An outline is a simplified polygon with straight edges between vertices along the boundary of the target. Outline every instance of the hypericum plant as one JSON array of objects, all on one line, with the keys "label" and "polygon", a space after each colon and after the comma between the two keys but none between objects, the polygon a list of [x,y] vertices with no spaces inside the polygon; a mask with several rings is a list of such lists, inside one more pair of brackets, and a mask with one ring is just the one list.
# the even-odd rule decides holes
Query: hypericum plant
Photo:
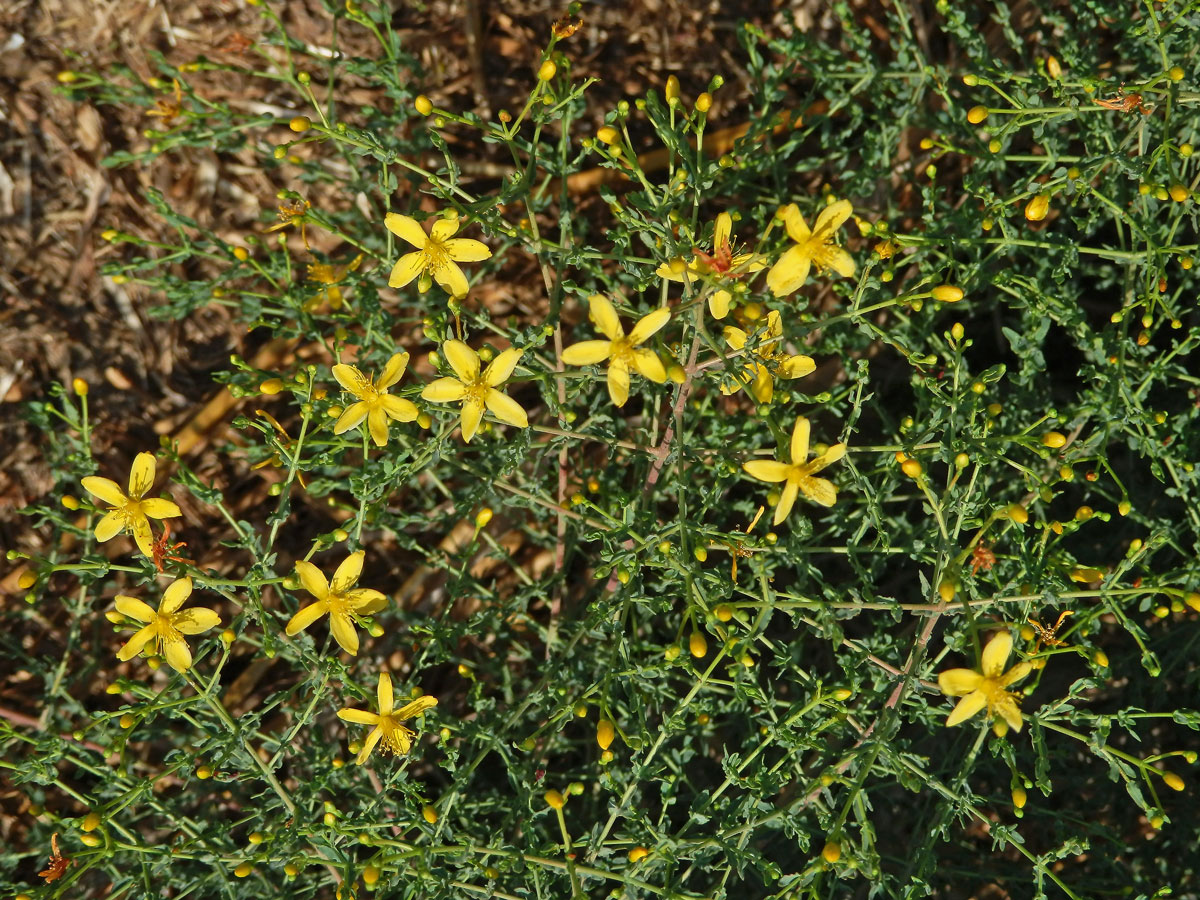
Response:
[{"label": "hypericum plant", "polygon": [[[0,853],[12,892],[227,896],[234,876],[253,894],[299,896],[500,897],[949,896],[1193,892],[1196,812],[1171,798],[1196,758],[1193,665],[1200,543],[1195,184],[1194,3],[1027,11],[941,4],[918,23],[903,4],[864,24],[837,6],[838,30],[738,27],[744,72],[715,76],[689,106],[678,78],[632,99],[573,74],[587,30],[575,5],[528,58],[527,94],[491,118],[450,105],[404,43],[383,0],[337,6],[323,49],[294,41],[269,0],[249,63],[161,60],[154,84],[127,73],[69,73],[63,89],[162,120],[111,164],[149,167],[192,146],[250,155],[280,190],[239,242],[148,193],[165,233],[110,229],[108,273],[164,318],[186,321],[210,304],[273,340],[216,376],[225,391],[208,410],[231,429],[199,461],[186,433],[165,436],[159,451],[173,500],[152,497],[156,456],[138,453],[127,491],[95,473],[119,469],[120,448],[98,454],[85,381],[30,407],[56,478],[55,498],[27,510],[48,551],[11,555],[31,605],[6,614],[5,649],[42,711],[5,713],[4,768],[25,797],[19,840]],[[267,89],[287,115],[252,116],[219,98],[208,72]],[[148,521],[170,517],[191,559]]]}]

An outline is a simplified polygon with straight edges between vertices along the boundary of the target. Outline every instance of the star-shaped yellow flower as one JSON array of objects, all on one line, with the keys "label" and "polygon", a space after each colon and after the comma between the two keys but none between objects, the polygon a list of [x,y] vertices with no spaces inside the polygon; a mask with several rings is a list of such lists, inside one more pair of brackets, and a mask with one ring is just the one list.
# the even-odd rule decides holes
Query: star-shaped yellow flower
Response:
[{"label": "star-shaped yellow flower", "polygon": [[324,286],[318,293],[303,304],[304,312],[315,312],[323,302],[328,301],[330,309],[334,311],[340,310],[344,304],[344,298],[338,285],[345,280],[349,273],[356,270],[365,256],[361,253],[348,263],[340,264],[313,262],[308,264],[306,271],[307,281]]},{"label": "star-shaped yellow flower", "polygon": [[666,371],[659,357],[650,349],[637,349],[665,325],[670,318],[669,308],[661,307],[641,318],[626,336],[612,303],[603,295],[597,294],[589,297],[589,317],[595,326],[608,340],[581,341],[564,350],[561,358],[565,365],[593,365],[608,360],[607,381],[609,395],[615,405],[621,407],[628,401],[631,370],[657,383],[666,381]]},{"label": "star-shaped yellow flower", "polygon": [[962,668],[949,669],[940,673],[938,677],[939,688],[947,696],[962,697],[946,719],[946,727],[961,723],[986,707],[989,718],[998,716],[1016,732],[1022,729],[1022,717],[1016,695],[1007,691],[1007,687],[1025,678],[1033,669],[1028,662],[1019,662],[1005,673],[1004,669],[1012,650],[1013,640],[1008,629],[997,633],[983,649],[981,656],[981,671]]},{"label": "star-shaped yellow flower", "polygon": [[393,709],[393,690],[389,673],[381,672],[378,677],[377,694],[379,714],[353,708],[344,708],[338,711],[339,718],[352,723],[375,726],[364,741],[356,759],[357,764],[362,765],[382,739],[384,752],[404,756],[410,749],[414,732],[400,723],[417,716],[437,705],[438,700],[431,696],[421,696],[397,710]]},{"label": "star-shaped yellow flower", "polygon": [[387,597],[379,591],[352,587],[361,574],[365,552],[361,550],[351,554],[338,566],[330,584],[316,566],[306,561],[296,562],[296,571],[305,590],[316,598],[315,602],[299,610],[286,625],[286,633],[291,636],[306,628],[328,612],[330,622],[330,629],[337,643],[349,654],[356,655],[360,642],[354,624],[358,615],[369,615],[382,609],[387,604]]},{"label": "star-shaped yellow flower", "polygon": [[377,381],[373,381],[354,366],[343,364],[334,365],[331,370],[335,378],[346,391],[356,397],[356,401],[345,408],[334,425],[334,434],[341,434],[359,425],[365,417],[371,438],[377,446],[384,446],[388,439],[388,418],[401,422],[410,422],[418,417],[418,409],[411,401],[389,395],[386,391],[401,378],[409,359],[408,352],[393,354]]},{"label": "star-shaped yellow flower", "polygon": [[784,209],[784,222],[789,235],[795,243],[770,269],[767,276],[767,286],[777,297],[787,295],[798,289],[805,281],[813,264],[819,270],[832,269],[846,278],[855,273],[855,263],[848,253],[833,243],[835,231],[852,215],[852,206],[848,201],[842,200],[825,207],[819,214],[811,232],[797,206],[791,203]]},{"label": "star-shaped yellow flower", "polygon": [[124,531],[130,531],[139,549],[148,557],[152,554],[153,536],[148,517],[159,519],[182,516],[181,510],[173,501],[156,498],[142,498],[153,486],[156,470],[156,460],[152,453],[144,452],[137,455],[132,465],[128,483],[128,496],[111,479],[95,476],[84,477],[81,482],[84,489],[109,505],[110,509],[95,526],[94,533],[98,541],[105,542]]},{"label": "star-shaped yellow flower", "polygon": [[787,517],[799,493],[803,493],[808,499],[822,506],[830,507],[836,502],[837,490],[833,483],[825,479],[812,477],[816,473],[844,456],[847,446],[842,442],[829,447],[823,454],[807,462],[810,431],[810,423],[805,417],[797,418],[790,444],[790,463],[771,460],[752,460],[744,463],[743,469],[754,478],[767,482],[786,482],[775,510],[773,522],[777,526]]},{"label": "star-shaped yellow flower", "polygon": [[[765,327],[758,333],[759,345],[747,354],[744,369],[734,386],[721,386],[722,394],[731,394],[744,385],[759,404],[771,403],[775,376],[792,379],[811,374],[816,368],[815,360],[807,356],[786,354],[782,347],[782,331],[780,314],[776,309],[768,313]],[[743,350],[749,337],[745,331],[734,326],[725,326],[724,337],[731,348],[738,351]]]},{"label": "star-shaped yellow flower", "polygon": [[451,339],[445,342],[441,349],[457,377],[442,377],[428,384],[422,391],[422,398],[434,402],[462,402],[461,428],[464,441],[469,443],[476,433],[486,408],[503,422],[518,427],[529,427],[525,409],[497,388],[509,378],[524,351],[516,348],[509,348],[498,354],[482,372],[479,354],[463,342]]},{"label": "star-shaped yellow flower", "polygon": [[453,237],[459,227],[459,219],[440,217],[434,221],[428,234],[417,220],[407,216],[388,212],[384,223],[390,231],[418,249],[401,257],[392,270],[388,283],[391,288],[402,288],[420,275],[431,277],[454,297],[466,296],[469,288],[467,278],[457,263],[482,261],[492,255],[490,249],[480,241]]},{"label": "star-shaped yellow flower", "polygon": [[717,319],[722,319],[728,314],[732,297],[730,292],[720,285],[725,281],[739,279],[742,275],[761,271],[766,265],[765,261],[759,254],[745,253],[734,255],[730,240],[732,228],[732,217],[724,212],[717,216],[714,228],[713,249],[711,254],[698,250],[694,250],[694,258],[681,268],[678,264],[664,263],[657,268],[656,274],[668,280],[687,283],[694,280],[708,281],[717,287],[709,296],[708,303],[711,314]]},{"label": "star-shaped yellow flower", "polygon": [[119,660],[126,661],[138,655],[151,640],[155,640],[155,652],[164,658],[171,667],[180,672],[186,671],[191,666],[192,654],[183,636],[199,634],[220,624],[220,618],[215,611],[205,608],[179,609],[193,591],[192,580],[188,576],[173,582],[164,592],[157,611],[139,599],[123,595],[115,596],[115,607],[122,615],[146,624],[116,653]]}]

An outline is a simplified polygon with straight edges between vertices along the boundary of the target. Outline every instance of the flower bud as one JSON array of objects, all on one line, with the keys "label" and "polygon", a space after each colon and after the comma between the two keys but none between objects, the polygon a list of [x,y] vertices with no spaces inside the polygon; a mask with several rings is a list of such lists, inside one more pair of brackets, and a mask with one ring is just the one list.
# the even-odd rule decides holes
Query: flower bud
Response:
[{"label": "flower bud", "polygon": [[416,97],[414,101],[414,106],[418,113],[424,116],[430,116],[433,110],[433,106],[429,98],[426,95],[422,94]]},{"label": "flower bud", "polygon": [[82,397],[87,397],[89,390],[89,385],[87,381],[80,377],[75,377],[72,381],[72,388],[76,395]]},{"label": "flower bud", "polygon": [[1185,784],[1182,778],[1178,775],[1168,771],[1163,773],[1163,781],[1167,786],[1176,791],[1183,791],[1185,788]]},{"label": "flower bud", "polygon": [[693,631],[689,638],[689,651],[693,657],[699,659],[707,655],[707,641],[703,634],[698,631]]},{"label": "flower bud", "polygon": [[538,81],[547,82],[554,78],[557,72],[557,65],[551,60],[547,60],[542,63],[537,72]]},{"label": "flower bud", "polygon": [[615,735],[615,729],[613,723],[607,719],[601,719],[598,723],[596,731],[596,739],[597,743],[602,750],[607,750],[613,742]]},{"label": "flower bud", "polygon": [[1025,207],[1024,214],[1027,220],[1036,222],[1044,220],[1048,214],[1050,195],[1045,193],[1039,193],[1032,198]]},{"label": "flower bud", "polygon": [[545,802],[552,808],[556,810],[561,810],[565,804],[565,799],[559,791],[555,790],[547,790],[544,795]]},{"label": "flower bud", "polygon": [[957,302],[963,299],[964,293],[961,288],[951,285],[943,285],[935,286],[931,291],[932,298],[938,301],[949,303]]},{"label": "flower bud", "polygon": [[833,841],[829,841],[824,846],[821,852],[821,856],[827,863],[832,864],[837,863],[843,853],[839,842]]},{"label": "flower bud", "polygon": [[712,105],[712,96],[707,92],[702,92],[697,98],[695,104],[696,111],[704,114],[708,113]]},{"label": "flower bud", "polygon": [[296,133],[304,133],[312,127],[312,123],[308,116],[298,116],[291,119],[289,123],[289,129]]},{"label": "flower bud", "polygon": [[1063,447],[1067,441],[1066,436],[1059,432],[1055,431],[1050,431],[1043,434],[1040,439],[1042,444],[1049,448],[1056,449]]},{"label": "flower bud", "polygon": [[988,118],[989,114],[989,110],[983,106],[977,105],[969,110],[967,114],[967,119],[970,124],[980,124]]}]

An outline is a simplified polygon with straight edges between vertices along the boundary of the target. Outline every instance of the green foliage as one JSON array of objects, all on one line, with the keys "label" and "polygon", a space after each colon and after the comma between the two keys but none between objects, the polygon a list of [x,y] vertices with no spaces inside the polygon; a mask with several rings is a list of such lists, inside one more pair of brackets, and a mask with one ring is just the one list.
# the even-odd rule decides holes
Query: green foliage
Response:
[{"label": "green foliage", "polygon": [[[868,29],[839,2],[837,39],[787,28],[737,31],[751,87],[745,134],[706,152],[707,115],[651,92],[604,114],[612,142],[596,138],[587,81],[570,75],[580,37],[551,40],[542,56],[558,66],[507,119],[420,106],[416,60],[388,25],[388,3],[331,11],[331,36],[365,28],[377,38],[377,57],[316,56],[286,35],[269,3],[260,8],[276,30],[254,66],[160,63],[156,86],[123,72],[79,74],[64,89],[113,105],[180,105],[143,148],[115,155],[112,165],[145,166],[187,148],[251,148],[281,189],[282,221],[238,247],[149,194],[164,226],[161,242],[113,231],[125,254],[109,273],[152,292],[162,319],[183,319],[217,303],[248,329],[307,348],[309,362],[275,370],[236,357],[215,379],[245,403],[223,454],[241,484],[260,463],[273,475],[269,508],[240,509],[233,488],[191,469],[187,453],[165,440],[158,464],[209,518],[178,555],[222,560],[219,568],[166,560],[167,574],[194,579],[193,605],[217,608],[232,634],[189,637],[196,662],[187,674],[114,660],[132,625],[104,620],[116,592],[156,605],[167,583],[140,554],[120,556],[58,504],[88,474],[123,479],[115,462],[91,459],[87,399],[63,393],[31,408],[59,478],[56,497],[27,511],[61,551],[26,563],[36,577],[26,610],[8,611],[0,645],[41,700],[42,719],[0,732],[7,778],[41,808],[28,845],[3,850],[5,888],[38,896],[159,893],[204,897],[254,893],[318,898],[369,887],[382,897],[967,896],[995,883],[1015,897],[1197,891],[1195,809],[1167,787],[1195,761],[1200,422],[1196,269],[1197,3],[1083,4],[1064,10],[939,3],[933,29],[919,29],[902,3]],[[776,298],[760,274],[665,281],[658,267],[712,253],[716,214],[732,213],[735,250],[777,260],[792,245],[776,210],[795,202],[809,226],[836,196],[855,208],[840,237],[858,265],[852,278],[814,267],[800,292]],[[390,211],[433,222],[432,207],[459,218],[459,237],[485,239],[492,257],[462,265],[474,284],[504,287],[451,300],[437,284],[387,288],[389,269],[410,248],[382,224]],[[1000,735],[982,713],[949,730],[937,673],[978,664],[987,637],[1007,628],[1033,674],[1018,686],[1026,728]],[[600,337],[587,298],[611,296],[625,328],[667,303],[672,321],[648,341],[673,376],[663,385],[634,373],[626,406],[610,401],[603,366],[561,366],[563,347]],[[528,413],[529,428],[492,420],[466,444],[457,405],[422,400],[425,384],[452,375],[446,341],[462,340],[491,359],[510,345],[525,351],[503,390]],[[357,624],[363,647],[351,658],[329,639],[328,617],[290,637],[284,627],[309,598],[293,572],[302,559],[326,573],[358,548],[367,552],[360,586],[385,591],[391,602]],[[751,458],[784,460],[797,417],[810,420],[815,451],[845,441],[848,454],[822,473],[840,488],[832,508],[801,497],[783,523],[770,525],[773,489],[742,470]],[[386,447],[333,425],[349,401],[329,370],[343,360],[374,376],[401,350],[413,359],[391,394],[416,403],[429,422],[391,422]],[[377,673],[390,670],[398,696],[436,695],[409,754],[356,766],[346,748],[369,730],[336,718],[338,708],[373,709]],[[268,81],[312,111],[290,123],[207,102],[188,77],[201,69]],[[770,404],[730,390],[753,354],[774,349],[760,329],[767,310],[780,310],[786,353],[812,356],[816,374],[776,381]],[[512,158],[499,182],[467,175],[466,140]],[[60,880],[34,889],[53,831],[74,863]],[[707,300],[725,285],[735,311],[716,323]],[[731,351],[721,329],[735,323],[750,335],[744,353]],[[347,83],[378,97],[368,108],[342,101]],[[636,161],[648,132],[668,162]],[[258,688],[243,697],[236,677],[254,669]],[[597,746],[601,720],[614,723],[610,746]]]}]

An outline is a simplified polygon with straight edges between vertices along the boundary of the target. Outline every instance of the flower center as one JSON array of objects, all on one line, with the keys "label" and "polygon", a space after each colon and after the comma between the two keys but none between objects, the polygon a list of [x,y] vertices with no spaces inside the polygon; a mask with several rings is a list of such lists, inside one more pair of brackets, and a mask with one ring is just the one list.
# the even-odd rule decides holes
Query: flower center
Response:
[{"label": "flower center", "polygon": [[623,362],[627,366],[633,368],[633,345],[627,337],[623,337],[611,342],[610,355],[610,359]]},{"label": "flower center", "polygon": [[446,266],[449,261],[448,254],[443,243],[430,237],[423,250],[425,262],[425,267],[432,274],[437,272]]},{"label": "flower center", "polygon": [[413,734],[410,730],[398,722],[391,714],[381,716],[379,723],[382,733],[381,748],[384,753],[396,755],[402,755],[406,752],[407,746],[411,743],[408,739]]},{"label": "flower center", "polygon": [[832,262],[837,250],[836,246],[828,239],[811,238],[806,243],[805,247],[806,251],[819,271],[832,268]]},{"label": "flower center", "polygon": [[490,388],[490,386],[480,378],[470,383],[465,383],[464,403],[473,403],[481,406],[485,406],[485,399]]},{"label": "flower center", "polygon": [[171,616],[156,613],[154,622],[158,655],[163,655],[163,646],[182,640],[182,635],[174,626]]}]

